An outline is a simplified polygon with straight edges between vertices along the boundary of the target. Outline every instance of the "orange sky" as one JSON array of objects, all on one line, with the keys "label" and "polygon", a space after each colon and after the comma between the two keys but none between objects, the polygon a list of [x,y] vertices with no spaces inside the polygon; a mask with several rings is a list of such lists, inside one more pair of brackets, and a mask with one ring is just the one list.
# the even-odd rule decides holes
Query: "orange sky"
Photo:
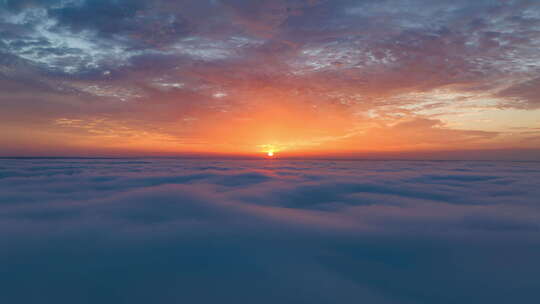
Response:
[{"label": "orange sky", "polygon": [[84,155],[89,156],[126,155],[262,155],[270,149],[280,156],[353,155],[474,150],[540,150],[540,59],[537,14],[540,9],[534,5],[494,4],[484,3],[473,6],[469,2],[429,3],[414,0],[408,5],[359,3],[352,1],[318,1],[200,2],[189,4],[151,1],[146,3],[87,4],[61,3],[53,8],[34,2],[0,9],[2,35],[0,41],[5,60],[0,62],[0,147],[0,156]]}]

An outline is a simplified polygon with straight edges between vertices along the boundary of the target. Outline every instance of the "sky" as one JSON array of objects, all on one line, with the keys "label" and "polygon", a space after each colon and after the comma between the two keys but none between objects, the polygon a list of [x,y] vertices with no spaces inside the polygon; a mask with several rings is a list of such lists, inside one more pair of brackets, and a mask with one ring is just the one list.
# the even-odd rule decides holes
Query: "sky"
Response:
[{"label": "sky", "polygon": [[447,152],[460,157],[493,158],[495,154],[517,159],[539,158],[540,147],[540,2],[531,0],[403,0],[399,1],[381,0],[179,0],[0,0],[0,155],[5,156],[240,155],[260,155],[272,150],[277,154],[301,157],[313,155],[365,156],[406,155],[411,156]]},{"label": "sky", "polygon": [[331,303],[426,304],[484,303],[489,304],[538,303],[540,284],[540,215],[539,196],[540,162],[438,161],[298,161],[250,160],[106,159],[63,159],[0,159],[0,279],[2,303],[112,304],[121,303],[262,303],[327,304]]}]

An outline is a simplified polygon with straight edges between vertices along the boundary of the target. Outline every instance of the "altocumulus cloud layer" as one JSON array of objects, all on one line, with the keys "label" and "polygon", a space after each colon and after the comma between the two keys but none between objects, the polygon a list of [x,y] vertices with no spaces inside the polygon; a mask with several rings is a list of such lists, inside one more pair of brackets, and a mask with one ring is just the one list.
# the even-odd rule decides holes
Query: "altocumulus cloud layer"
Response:
[{"label": "altocumulus cloud layer", "polygon": [[[5,147],[4,155],[73,155],[92,148],[93,154],[114,149],[160,147],[161,151],[198,150],[216,142],[252,152],[256,144],[269,144],[258,137],[262,131],[276,127],[258,115],[284,106],[284,111],[269,116],[277,118],[290,114],[278,122],[288,127],[289,137],[270,138],[289,148],[306,149],[329,142],[347,147],[381,149],[412,148],[539,148],[540,136],[538,116],[540,69],[540,2],[531,0],[415,0],[393,1],[355,0],[174,0],[0,0],[0,118],[6,126],[0,132],[0,141]],[[246,129],[262,130],[251,138],[231,143]],[[289,122],[303,116],[305,131]],[[149,139],[156,141],[147,145],[135,144]],[[412,138],[412,144],[398,138]]]},{"label": "altocumulus cloud layer", "polygon": [[324,161],[201,161],[166,159],[108,159],[9,160],[0,161],[0,287],[0,301],[4,303],[363,303],[533,303],[539,300],[540,211],[539,204],[540,164],[530,162],[404,161],[370,162]]}]

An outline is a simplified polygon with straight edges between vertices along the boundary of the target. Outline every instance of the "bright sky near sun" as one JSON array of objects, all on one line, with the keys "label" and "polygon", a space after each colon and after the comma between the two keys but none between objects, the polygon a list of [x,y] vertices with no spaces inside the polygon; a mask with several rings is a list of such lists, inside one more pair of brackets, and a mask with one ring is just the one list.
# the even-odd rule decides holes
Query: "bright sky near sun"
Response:
[{"label": "bright sky near sun", "polygon": [[392,1],[324,0],[191,0],[187,1],[143,0],[98,1],[84,0],[2,0],[0,4],[0,156],[39,155],[172,155],[185,153],[200,154],[330,154],[371,152],[488,149],[540,149],[540,1],[460,0],[427,1],[423,0]]}]

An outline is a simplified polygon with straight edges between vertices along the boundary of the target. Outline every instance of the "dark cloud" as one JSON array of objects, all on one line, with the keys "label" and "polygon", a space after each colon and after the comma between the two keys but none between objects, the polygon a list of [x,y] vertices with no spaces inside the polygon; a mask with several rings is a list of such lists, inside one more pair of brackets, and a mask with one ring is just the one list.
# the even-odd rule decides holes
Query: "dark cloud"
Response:
[{"label": "dark cloud", "polygon": [[0,8],[15,11],[20,11],[26,8],[39,7],[53,6],[61,4],[64,1],[60,0],[6,0],[1,3],[0,4]]},{"label": "dark cloud", "polygon": [[4,287],[0,299],[6,302],[37,303],[45,297],[59,303],[109,303],[184,302],[213,303],[220,301],[271,303],[278,301],[296,303],[355,303],[365,301],[372,303],[450,303],[471,301],[492,303],[531,302],[537,299],[539,264],[536,257],[540,252],[537,198],[540,194],[536,185],[540,169],[535,162],[412,161],[194,161],[175,159],[25,159],[0,161],[0,239],[4,245],[0,257],[3,267],[0,281]]},{"label": "dark cloud", "polygon": [[170,43],[175,41],[189,33],[189,26],[180,14],[176,14],[170,11],[153,10],[148,7],[149,3],[145,1],[111,1],[98,0],[94,1],[86,1],[83,5],[69,6],[48,10],[48,15],[54,18],[58,21],[58,26],[68,26],[72,31],[79,32],[83,30],[92,30],[96,31],[104,38],[112,39],[115,36],[119,36],[123,39],[128,39],[133,44],[129,47],[159,48]]}]

